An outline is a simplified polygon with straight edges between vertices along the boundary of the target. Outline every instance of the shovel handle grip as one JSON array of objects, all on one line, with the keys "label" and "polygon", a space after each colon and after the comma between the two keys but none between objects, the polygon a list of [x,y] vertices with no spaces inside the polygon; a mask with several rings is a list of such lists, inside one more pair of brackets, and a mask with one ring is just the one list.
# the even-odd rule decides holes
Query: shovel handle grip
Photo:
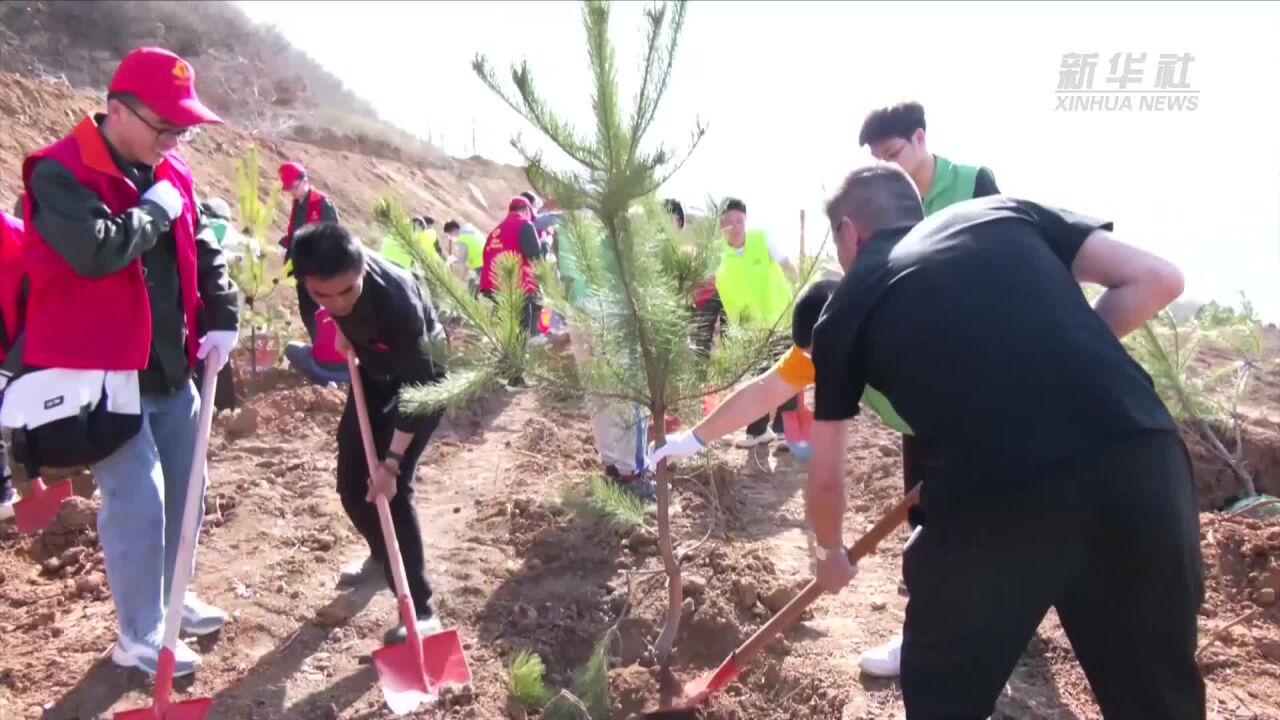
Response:
[{"label": "shovel handle grip", "polygon": [[[802,591],[750,637],[734,653],[734,664],[740,668],[778,635],[797,621],[807,608],[824,593],[816,581],[809,582]],[[855,564],[875,549],[877,545],[907,519],[908,512],[919,500],[920,488],[918,484],[892,508],[879,519],[875,525],[849,548],[847,555],[850,562]]]}]

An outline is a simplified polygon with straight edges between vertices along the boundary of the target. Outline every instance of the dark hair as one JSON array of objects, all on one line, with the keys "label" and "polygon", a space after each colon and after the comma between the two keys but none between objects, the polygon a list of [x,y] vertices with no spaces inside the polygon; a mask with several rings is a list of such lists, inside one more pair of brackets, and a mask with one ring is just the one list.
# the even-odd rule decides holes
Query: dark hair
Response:
[{"label": "dark hair", "polygon": [[344,227],[333,223],[317,223],[304,226],[295,235],[290,247],[294,274],[299,281],[306,277],[329,278],[361,268],[365,260],[360,241]]},{"label": "dark hair", "polygon": [[428,215],[423,215],[420,220],[429,228],[433,226],[435,222],[435,220],[432,216]]},{"label": "dark hair", "polygon": [[859,135],[859,146],[865,146],[893,136],[909,140],[917,129],[926,130],[925,112],[923,107],[919,102],[910,101],[900,103],[891,107],[880,108],[869,113],[865,119]]},{"label": "dark hair", "polygon": [[20,194],[15,202],[14,211],[14,216],[22,220],[24,213],[23,202],[23,198],[21,194]]},{"label": "dark hair", "polygon": [[806,287],[798,296],[794,304],[792,320],[792,341],[797,347],[806,348],[812,344],[814,328],[827,302],[834,293],[839,284],[837,280],[820,280]]},{"label": "dark hair", "polygon": [[674,216],[677,228],[683,228],[685,225],[685,213],[682,205],[677,199],[668,199],[664,200],[664,205],[668,212]]},{"label": "dark hair", "polygon": [[443,227],[443,232],[447,234],[456,231],[460,231],[460,224],[455,220],[448,220]]},{"label": "dark hair", "polygon": [[746,204],[741,199],[735,198],[727,198],[722,214],[724,215],[731,211],[737,211],[747,214]]}]

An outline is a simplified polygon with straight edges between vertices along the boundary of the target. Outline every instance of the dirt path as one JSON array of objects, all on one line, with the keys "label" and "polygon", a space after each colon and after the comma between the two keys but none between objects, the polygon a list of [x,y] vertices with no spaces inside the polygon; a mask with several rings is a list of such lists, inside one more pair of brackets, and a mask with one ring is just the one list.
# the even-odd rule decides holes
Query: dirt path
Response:
[{"label": "dirt path", "polygon": [[[420,469],[417,497],[440,615],[461,632],[475,678],[472,691],[416,717],[484,718],[521,717],[508,709],[503,666],[521,648],[535,651],[547,662],[549,682],[563,687],[609,628],[617,629],[612,666],[613,718],[621,719],[655,700],[651,650],[665,599],[650,535],[617,530],[564,508],[561,490],[584,484],[596,467],[588,423],[581,409],[523,392],[491,397],[477,416],[460,418],[437,434]],[[346,593],[334,589],[338,569],[363,553],[363,543],[349,527],[333,488],[334,430],[344,391],[306,387],[281,375],[236,418],[219,418],[211,453],[212,486],[197,587],[202,596],[235,615],[223,633],[198,643],[206,664],[181,694],[213,696],[211,718],[388,718],[369,656],[395,618],[393,599],[378,581]],[[114,623],[92,521],[95,501],[77,498],[55,529],[36,538],[17,536],[9,523],[0,532],[0,718],[89,719],[148,703],[150,684],[138,673],[118,670],[103,655],[112,642]],[[717,451],[713,468],[683,467],[673,502],[681,547],[694,548],[686,562],[688,598],[677,658],[680,677],[692,677],[717,662],[809,578],[809,545],[802,509],[803,464],[763,449]],[[898,683],[859,677],[856,654],[898,631],[907,600],[898,591],[903,528],[866,562],[848,592],[819,600],[809,619],[776,644],[709,708],[708,718],[770,720],[789,718],[895,718],[903,712]],[[1206,651],[1205,666],[1214,718],[1280,718],[1275,679],[1280,676],[1280,608],[1272,607]],[[1280,558],[1280,525],[1216,519],[1206,523],[1206,560],[1211,580],[1202,627],[1206,633],[1245,610]],[[997,718],[1098,718],[1098,713],[1066,640],[1052,616],[1029,647],[998,706]],[[860,533],[900,497],[898,440],[874,421],[858,419],[850,453],[852,483],[847,531]]]}]

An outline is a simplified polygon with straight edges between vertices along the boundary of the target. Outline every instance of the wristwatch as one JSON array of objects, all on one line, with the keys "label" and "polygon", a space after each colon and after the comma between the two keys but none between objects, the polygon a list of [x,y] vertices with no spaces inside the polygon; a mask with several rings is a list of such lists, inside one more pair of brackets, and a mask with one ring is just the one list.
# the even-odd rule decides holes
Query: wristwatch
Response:
[{"label": "wristwatch", "polygon": [[818,545],[815,547],[814,554],[815,558],[819,561],[826,561],[831,555],[837,553],[847,555],[847,548],[842,544],[836,548],[828,548]]},{"label": "wristwatch", "polygon": [[386,451],[385,459],[387,460],[395,462],[397,466],[401,465],[403,460],[403,455],[391,450]]}]

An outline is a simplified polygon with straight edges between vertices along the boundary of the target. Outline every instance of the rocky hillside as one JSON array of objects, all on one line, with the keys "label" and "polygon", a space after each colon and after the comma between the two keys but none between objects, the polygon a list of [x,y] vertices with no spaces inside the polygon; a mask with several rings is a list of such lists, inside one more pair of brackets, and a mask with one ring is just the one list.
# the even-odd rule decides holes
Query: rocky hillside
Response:
[{"label": "rocky hillside", "polygon": [[[20,168],[24,154],[65,133],[81,116],[102,106],[103,91],[120,57],[134,47],[153,43],[174,50],[194,64],[200,97],[230,122],[201,134],[183,151],[193,166],[202,196],[221,195],[234,205],[234,163],[251,142],[259,145],[265,175],[285,159],[297,159],[308,167],[317,185],[334,197],[342,216],[366,231],[374,198],[387,191],[398,194],[410,212],[470,221],[484,227],[497,218],[507,199],[527,186],[522,170],[479,158],[455,159],[413,136],[380,120],[373,108],[272,29],[253,24],[233,5],[223,2],[133,2],[102,0],[95,2],[0,2],[0,206],[11,208],[21,183]],[[287,209],[281,200],[280,223]]]}]

